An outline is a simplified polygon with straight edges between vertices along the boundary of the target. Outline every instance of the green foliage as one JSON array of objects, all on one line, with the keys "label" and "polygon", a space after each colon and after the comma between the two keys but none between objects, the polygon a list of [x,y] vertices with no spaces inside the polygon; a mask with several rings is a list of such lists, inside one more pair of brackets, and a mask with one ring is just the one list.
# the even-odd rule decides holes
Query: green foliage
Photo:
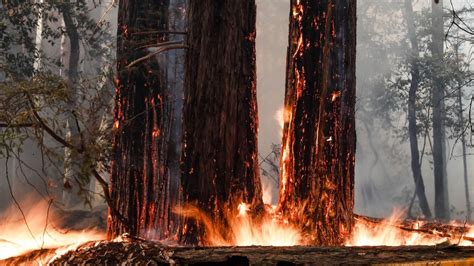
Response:
[{"label": "green foliage", "polygon": [[[18,157],[25,146],[40,150],[44,168],[41,174],[58,196],[67,185],[62,185],[65,155],[65,142],[76,160],[74,167],[79,170],[69,182],[80,185],[79,193],[88,204],[92,195],[88,188],[92,175],[91,170],[101,171],[107,168],[110,142],[111,117],[113,96],[114,39],[110,33],[110,24],[101,17],[101,22],[91,14],[99,12],[85,0],[69,1],[52,0],[41,3],[34,1],[4,1],[0,8],[0,158],[8,156]],[[68,46],[71,29],[64,27],[63,16],[66,12],[72,17],[73,23],[72,27],[77,31],[81,48],[79,80],[78,84],[70,84],[64,62],[68,60],[69,54]],[[72,113],[80,130],[78,143],[71,142],[66,118]],[[21,164],[28,166],[28,163],[17,158]]]}]

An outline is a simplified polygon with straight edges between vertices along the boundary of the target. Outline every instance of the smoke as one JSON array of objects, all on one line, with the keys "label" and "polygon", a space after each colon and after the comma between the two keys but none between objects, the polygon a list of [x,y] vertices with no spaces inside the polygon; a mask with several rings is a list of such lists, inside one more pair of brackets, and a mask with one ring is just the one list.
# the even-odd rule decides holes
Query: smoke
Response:
[{"label": "smoke", "polygon": [[[391,40],[403,38],[404,26],[400,18],[401,2],[386,0],[358,0],[358,17],[357,112],[357,126],[358,142],[356,164],[356,212],[367,215],[378,216],[386,216],[390,214],[393,207],[406,207],[407,202],[412,196],[414,185],[409,162],[409,149],[407,141],[394,136],[396,130],[404,130],[406,117],[400,116],[394,128],[388,129],[369,112],[361,111],[369,97],[377,97],[385,94],[385,89],[380,83],[380,78],[388,74],[397,66],[387,54],[406,55],[407,51],[406,46],[388,46]],[[260,162],[266,157],[275,158],[273,144],[281,145],[281,127],[275,116],[283,107],[285,84],[286,57],[288,42],[288,27],[290,0],[257,0],[257,76],[259,119],[259,144]],[[17,159],[12,157],[6,165],[4,160],[0,158],[0,211],[12,204],[4,170],[9,169],[15,195],[23,195],[34,191],[28,180],[44,194],[46,194],[45,181],[47,186],[58,183],[56,179],[61,175],[55,165],[47,165],[44,173],[39,148],[30,141],[25,141],[20,157],[29,165],[21,170]],[[459,211],[465,210],[462,175],[462,160],[459,145],[454,146],[454,141],[450,141],[448,148],[453,151],[453,157],[449,156],[448,167],[449,191],[451,203]],[[278,175],[266,163],[265,168],[272,176],[262,172],[262,181],[266,190],[266,201],[275,203],[278,197]],[[434,200],[433,173],[430,155],[425,155],[423,162],[423,176],[430,205],[433,210]],[[111,23],[112,28],[116,28],[116,6],[102,18]],[[455,7],[472,6],[474,1],[452,0]],[[429,5],[429,1],[414,1],[416,10]],[[375,33],[382,45],[375,48],[371,40]],[[474,196],[474,178],[470,176],[470,193]],[[474,156],[468,156],[468,166],[474,165]],[[63,187],[47,187],[51,190],[61,190]],[[445,8],[449,7],[450,1],[445,0]],[[272,159],[278,167],[279,162]],[[52,53],[48,47],[46,53]],[[457,218],[464,217],[460,213]],[[427,12],[425,19],[429,19]]]}]

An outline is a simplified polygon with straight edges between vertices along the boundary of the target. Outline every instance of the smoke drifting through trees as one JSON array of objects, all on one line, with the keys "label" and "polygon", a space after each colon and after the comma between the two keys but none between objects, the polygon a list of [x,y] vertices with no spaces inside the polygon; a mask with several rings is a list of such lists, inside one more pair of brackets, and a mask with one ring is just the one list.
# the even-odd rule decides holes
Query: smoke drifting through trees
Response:
[{"label": "smoke drifting through trees", "polygon": [[[359,13],[360,17],[358,57],[360,67],[358,74],[359,81],[358,100],[359,140],[356,180],[356,189],[358,205],[357,212],[373,215],[387,215],[393,205],[407,207],[413,195],[415,186],[409,166],[409,153],[405,134],[401,134],[406,125],[407,89],[407,79],[397,78],[392,74],[399,70],[400,76],[406,75],[407,71],[400,62],[406,59],[407,44],[405,24],[390,16],[404,9],[394,1],[359,1]],[[268,77],[258,77],[264,81],[259,84],[259,106],[274,106],[275,111],[283,106],[283,101],[279,102],[267,95],[284,95],[284,74],[287,39],[287,31],[283,30],[288,24],[287,13],[290,1],[259,0],[257,11],[261,13],[259,25],[257,31],[267,39],[257,39],[257,44],[260,48],[257,53],[259,71],[267,73]],[[429,97],[429,86],[424,81],[420,83],[418,102],[418,135],[421,169],[425,178],[426,194],[429,205],[434,206],[433,169],[430,138],[432,138],[430,123],[432,111],[426,101]],[[452,192],[464,191],[462,176],[457,146],[452,142],[459,136],[459,131],[451,128],[452,120],[448,119],[447,138],[451,138],[445,152],[454,151],[452,156],[448,156],[449,186],[452,206],[456,206],[457,212],[452,213],[452,217],[464,218],[466,213],[460,213],[465,209],[464,194]],[[44,187],[43,183],[38,176],[43,177],[48,185],[53,181],[61,180],[62,164],[64,147],[60,144],[55,153],[62,155],[53,159],[46,174],[40,171],[40,175],[31,172],[24,175],[38,181],[37,187]],[[93,156],[87,157],[85,170],[90,170],[97,160],[103,160],[105,167],[107,162],[105,145],[98,145],[95,141],[89,142],[101,130],[81,126],[86,132],[86,143],[92,143],[92,146],[85,145]],[[2,112],[0,116],[2,126],[8,125],[8,129],[2,130],[2,144],[8,143],[10,137],[16,136],[16,130],[25,126],[39,125],[38,120],[19,119],[2,116],[12,112]],[[259,113],[270,113],[259,118],[275,126],[269,131],[267,126],[262,127],[260,139],[268,143],[279,143],[278,124],[273,119],[274,111],[265,111]],[[34,70],[32,58],[24,58],[18,51],[14,56],[6,57],[8,63],[1,66],[18,67],[24,75]],[[26,157],[26,151],[21,151],[18,147],[28,150],[34,146],[29,140],[23,145],[15,145],[10,155],[19,154],[6,166],[16,170],[9,172],[21,177],[20,159]],[[459,91],[464,104],[465,124],[472,120],[468,111],[471,93],[466,82],[461,82],[463,89],[458,91],[449,86],[445,87],[447,92],[454,90],[457,102]],[[39,88],[61,88],[55,91],[63,93],[68,89],[46,75],[39,75],[30,83]],[[421,12],[420,4],[414,6],[416,31],[423,33],[430,25],[429,16]],[[280,45],[280,56],[272,56],[272,61],[260,55],[271,52],[279,38],[283,39]],[[422,78],[426,81],[429,77],[427,62],[423,60],[420,64]],[[66,135],[60,122],[48,120],[61,137]],[[81,123],[89,119],[96,108],[79,113]],[[399,84],[398,93],[387,90],[386,80]],[[62,96],[57,94],[49,94],[42,90],[34,90],[34,97]],[[421,51],[427,51],[428,37],[423,35],[419,41]],[[464,53],[468,50],[468,44],[460,45],[461,57],[469,61],[470,55]],[[2,110],[12,107],[23,106],[14,101],[8,101],[8,105],[2,106]],[[37,163],[34,170],[41,169],[40,158],[26,158]],[[53,189],[61,194],[63,187],[62,182],[57,182]],[[472,154],[470,143],[471,136],[467,134],[467,154]],[[2,92],[8,91],[11,97],[11,83],[6,83]],[[270,148],[270,144],[260,148],[261,154],[268,154],[265,150]],[[450,43],[445,41],[446,57],[450,52]],[[45,130],[32,127],[34,133],[44,134]],[[457,28],[453,26],[447,38],[452,38]],[[414,215],[420,214],[417,209],[418,202],[414,202]],[[449,98],[447,102],[447,113],[454,98]],[[277,77],[281,78],[281,83],[268,81]],[[437,71],[447,77],[453,72]],[[472,164],[472,156],[467,156],[467,165]],[[272,25],[276,21],[281,21],[280,27]],[[55,145],[59,144],[53,139],[45,137]],[[469,125],[462,125],[457,128],[467,128],[469,134]],[[284,19],[273,14],[282,12]],[[469,13],[467,11],[458,13],[459,17]],[[447,18],[444,30],[451,24]],[[390,109],[397,104],[401,109]],[[364,197],[366,201],[365,207],[361,202]],[[269,141],[273,133],[275,141]],[[280,69],[275,68],[277,64],[282,64]],[[46,110],[42,115],[51,115]],[[369,33],[372,26],[377,29]],[[89,195],[89,191],[83,190],[84,194]],[[445,8],[450,6],[445,0]],[[455,110],[457,116],[458,108],[450,108]],[[259,10],[271,10],[266,13]],[[85,171],[90,179],[90,172]],[[381,44],[386,45],[380,50]],[[456,39],[466,38],[461,36]],[[7,187],[2,184],[2,189]],[[272,69],[267,71],[260,69]]]}]

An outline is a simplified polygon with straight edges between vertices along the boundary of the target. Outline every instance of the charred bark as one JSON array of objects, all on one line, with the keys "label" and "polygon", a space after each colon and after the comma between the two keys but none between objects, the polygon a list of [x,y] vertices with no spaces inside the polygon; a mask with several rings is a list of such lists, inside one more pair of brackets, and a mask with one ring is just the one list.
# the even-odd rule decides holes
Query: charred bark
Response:
[{"label": "charred bark", "polygon": [[[446,162],[446,142],[445,123],[446,115],[444,98],[445,97],[443,76],[435,70],[432,80],[433,130],[433,158],[434,170],[435,192],[435,217],[442,220],[449,220],[450,215],[448,189]],[[440,0],[439,4],[432,2],[432,37],[431,50],[433,58],[440,66],[443,64],[444,52],[444,30],[443,7],[443,0]]]},{"label": "charred bark", "polygon": [[405,0],[405,8],[408,32],[409,39],[411,44],[410,66],[411,76],[408,103],[408,127],[410,144],[411,158],[411,165],[415,186],[415,192],[419,200],[420,207],[424,216],[429,219],[432,217],[431,211],[426,197],[424,183],[422,175],[420,156],[419,153],[417,127],[417,107],[416,105],[417,95],[420,79],[420,73],[418,65],[419,53],[419,47],[415,29],[412,1],[410,0]]},{"label": "charred bark", "polygon": [[297,224],[303,226],[305,231],[312,236],[311,242],[318,245],[340,245],[350,233],[353,223],[354,189],[354,170],[356,139],[355,130],[355,91],[356,3],[352,1],[333,0],[317,1],[303,0],[299,1],[293,0],[291,4],[286,94],[285,101],[285,121],[281,165],[279,209],[284,217]]},{"label": "charred bark", "polygon": [[[207,214],[213,222],[222,224],[229,215],[236,214],[238,203],[248,203],[257,214],[263,208],[261,183],[258,170],[257,138],[256,65],[255,61],[256,9],[254,0],[190,0],[188,11],[188,48],[185,72],[185,98],[183,114],[183,131],[182,178],[183,194],[185,203],[194,205]],[[203,244],[204,227],[197,221],[187,218],[181,233],[181,241],[188,244]]]},{"label": "charred bark", "polygon": [[131,62],[146,55],[149,51],[142,47],[165,40],[164,36],[159,33],[143,34],[149,32],[167,30],[167,24],[168,0],[155,1],[147,0],[143,1],[125,0],[120,2],[117,49],[117,73],[116,102],[113,133],[113,141],[111,171],[111,195],[113,203],[113,207],[127,219],[127,224],[116,218],[113,212],[109,211],[108,230],[108,238],[114,238],[126,232],[132,235],[156,239],[168,238],[175,233],[168,229],[173,223],[171,213],[171,203],[178,193],[170,193],[167,173],[168,169],[168,144],[170,116],[164,113],[167,96],[164,92],[166,78],[163,73],[163,69],[155,58],[139,63],[132,67],[127,67]]}]

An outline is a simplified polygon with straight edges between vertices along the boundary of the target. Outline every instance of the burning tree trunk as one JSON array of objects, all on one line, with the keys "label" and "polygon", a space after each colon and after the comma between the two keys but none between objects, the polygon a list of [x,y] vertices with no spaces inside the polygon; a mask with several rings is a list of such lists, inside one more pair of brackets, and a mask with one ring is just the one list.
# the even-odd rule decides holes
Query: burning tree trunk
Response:
[{"label": "burning tree trunk", "polygon": [[[444,220],[448,220],[450,215],[446,163],[446,142],[445,123],[446,115],[444,97],[445,99],[444,82],[441,73],[435,72],[432,81],[433,91],[432,95],[433,113],[433,160],[434,168],[435,190],[435,217]],[[431,49],[433,57],[438,64],[443,64],[444,50],[444,30],[443,7],[443,0],[432,2],[432,40]]]},{"label": "burning tree trunk", "polygon": [[419,200],[419,204],[424,216],[429,219],[431,218],[431,211],[426,197],[424,183],[422,175],[421,164],[419,153],[417,127],[417,115],[416,117],[417,109],[416,105],[418,86],[419,88],[420,74],[418,65],[419,53],[419,47],[415,29],[412,1],[410,0],[405,0],[405,8],[408,32],[408,36],[411,44],[411,53],[410,57],[411,77],[408,104],[408,127],[410,144],[411,158],[411,166],[415,183],[415,192]]},{"label": "burning tree trunk", "polygon": [[355,88],[356,10],[356,1],[330,0],[321,1],[299,0],[292,0],[291,4],[287,78],[285,105],[285,122],[282,152],[279,209],[282,215],[294,223],[303,226],[307,233],[312,235],[312,243],[320,245],[341,245],[349,233],[353,225],[354,187],[354,169],[356,140],[355,133]]},{"label": "burning tree trunk", "polygon": [[167,29],[167,24],[168,1],[134,0],[120,1],[119,12],[117,59],[117,79],[116,102],[111,172],[111,197],[113,201],[113,207],[129,221],[125,223],[111,211],[108,223],[108,237],[113,238],[125,232],[129,233],[134,236],[139,236],[151,238],[165,238],[173,234],[168,230],[172,225],[170,201],[175,200],[169,197],[177,197],[177,192],[169,195],[167,175],[167,142],[169,131],[169,116],[163,112],[167,97],[163,94],[165,79],[162,69],[154,58],[129,67],[130,63],[139,58],[143,58],[148,52],[147,48],[165,39],[158,31],[162,32]]},{"label": "burning tree trunk", "polygon": [[[251,205],[256,214],[263,209],[261,182],[258,172],[257,139],[256,65],[255,66],[256,8],[254,0],[229,0],[225,1],[205,0],[193,0],[189,2],[188,17],[188,49],[185,76],[185,98],[183,116],[183,135],[182,180],[184,201],[197,207],[206,213],[216,223],[225,223],[225,217],[236,214],[238,204],[245,203]],[[203,244],[204,229],[200,223],[187,217],[182,232],[182,242],[190,244]]]}]

